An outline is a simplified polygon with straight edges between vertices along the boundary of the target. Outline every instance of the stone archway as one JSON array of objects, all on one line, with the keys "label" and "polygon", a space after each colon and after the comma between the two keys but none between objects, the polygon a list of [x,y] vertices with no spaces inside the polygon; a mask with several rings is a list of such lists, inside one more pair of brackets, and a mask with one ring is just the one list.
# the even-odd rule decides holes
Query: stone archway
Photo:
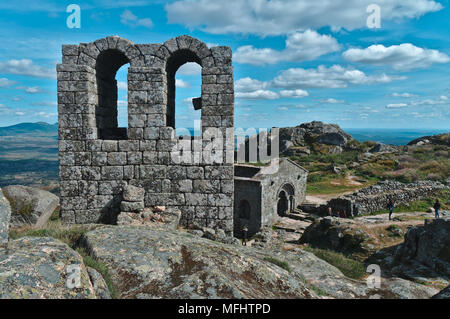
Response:
[{"label": "stone archway", "polygon": [[280,216],[284,216],[295,208],[295,188],[290,184],[284,184],[281,188],[278,194],[277,199],[277,214]]}]

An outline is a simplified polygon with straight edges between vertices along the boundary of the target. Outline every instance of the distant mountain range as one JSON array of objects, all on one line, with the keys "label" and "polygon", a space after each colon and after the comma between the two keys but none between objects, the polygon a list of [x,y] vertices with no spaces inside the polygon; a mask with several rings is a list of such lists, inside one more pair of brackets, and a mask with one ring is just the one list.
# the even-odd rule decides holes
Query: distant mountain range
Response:
[{"label": "distant mountain range", "polygon": [[51,124],[44,122],[37,122],[35,123],[22,123],[10,126],[4,127],[0,127],[0,136],[14,136],[24,134],[31,134],[37,136],[56,136],[58,131],[58,123]]}]

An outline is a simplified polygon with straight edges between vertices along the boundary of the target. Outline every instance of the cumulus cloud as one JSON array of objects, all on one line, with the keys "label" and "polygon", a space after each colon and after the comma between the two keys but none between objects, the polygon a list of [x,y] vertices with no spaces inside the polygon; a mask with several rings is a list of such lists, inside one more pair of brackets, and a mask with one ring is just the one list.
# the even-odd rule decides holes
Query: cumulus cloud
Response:
[{"label": "cumulus cloud", "polygon": [[127,82],[119,81],[117,83],[118,90],[127,90],[128,86],[127,87]]},{"label": "cumulus cloud", "polygon": [[280,93],[281,97],[290,98],[302,98],[310,95],[309,94],[307,91],[301,89],[297,89],[295,90],[281,90]]},{"label": "cumulus cloud", "polygon": [[250,45],[239,47],[234,54],[234,61],[241,63],[245,63],[255,65],[274,64],[283,61],[300,62],[298,61],[312,60],[322,55],[332,52],[338,51],[340,47],[336,39],[328,35],[322,35],[312,30],[309,29],[304,32],[296,32],[289,35],[286,40],[285,50],[279,51],[268,48],[256,48]]},{"label": "cumulus cloud", "polygon": [[19,86],[14,89],[24,90],[26,93],[33,94],[43,93],[43,90],[38,86],[29,87],[25,86]]},{"label": "cumulus cloud", "polygon": [[267,87],[267,82],[264,82],[247,77],[237,80],[235,83],[235,94],[236,98],[255,100],[271,100],[278,99],[279,95],[275,92],[266,89]]},{"label": "cumulus cloud", "polygon": [[120,20],[122,24],[127,25],[133,27],[141,26],[149,28],[153,28],[153,23],[151,19],[149,18],[144,18],[140,19],[129,10],[127,8],[121,15],[121,20]]},{"label": "cumulus cloud", "polygon": [[236,92],[236,95],[235,93],[236,98],[246,99],[255,100],[271,100],[278,99],[279,95],[275,92],[268,90],[255,90],[257,91],[247,92]]},{"label": "cumulus cloud", "polygon": [[176,79],[176,87],[183,88],[187,88],[191,87],[190,83],[182,80],[180,79]]},{"label": "cumulus cloud", "polygon": [[[227,0],[225,10],[223,0],[180,0],[165,5],[168,22],[181,24],[191,29],[196,29],[215,34],[239,33],[244,34],[275,35],[285,34],[299,30],[305,30],[309,28],[317,29],[328,26],[335,30],[342,28],[350,30],[361,28],[366,28],[366,21],[368,16],[366,10],[367,6],[373,3],[373,0],[328,0],[320,1],[298,0]],[[377,4],[382,8],[383,21],[417,18],[427,13],[441,10],[444,6],[433,0],[417,0],[413,1],[395,0],[378,0]]]},{"label": "cumulus cloud", "polygon": [[405,77],[393,77],[385,74],[368,76],[363,72],[356,69],[343,67],[339,65],[334,65],[328,68],[322,65],[311,69],[295,68],[291,68],[283,71],[271,81],[271,86],[275,87],[286,88],[344,88],[351,84],[363,84],[386,83],[399,79],[405,79]]},{"label": "cumulus cloud", "polygon": [[323,103],[334,104],[342,104],[346,102],[343,100],[338,100],[333,98],[329,98],[327,99],[321,100],[319,101]]},{"label": "cumulus cloud", "polygon": [[257,90],[265,89],[267,87],[267,83],[248,77],[237,80],[235,83],[235,91],[238,92],[249,92]]},{"label": "cumulus cloud", "polygon": [[396,97],[401,97],[406,98],[417,97],[417,95],[405,92],[406,93],[395,93],[391,94],[391,96]]},{"label": "cumulus cloud", "polygon": [[450,57],[445,54],[435,50],[420,48],[408,43],[403,43],[403,44],[386,47],[383,45],[373,45],[365,49],[359,49],[355,48],[347,50],[342,54],[343,58],[349,61],[372,65],[387,65],[397,70],[403,70],[405,71],[420,68],[425,68],[435,63],[445,63],[450,62]]},{"label": "cumulus cloud", "polygon": [[201,66],[198,64],[194,62],[188,62],[183,65],[178,69],[177,74],[188,75],[194,75],[201,74]]},{"label": "cumulus cloud", "polygon": [[0,78],[0,87],[10,87],[10,86],[15,84],[17,83],[16,81],[12,81],[6,78]]},{"label": "cumulus cloud", "polygon": [[43,78],[47,78],[56,79],[56,72],[55,70],[39,66],[34,64],[32,60],[28,59],[24,59],[18,60],[13,59],[6,62],[0,62],[0,73],[22,75]]}]

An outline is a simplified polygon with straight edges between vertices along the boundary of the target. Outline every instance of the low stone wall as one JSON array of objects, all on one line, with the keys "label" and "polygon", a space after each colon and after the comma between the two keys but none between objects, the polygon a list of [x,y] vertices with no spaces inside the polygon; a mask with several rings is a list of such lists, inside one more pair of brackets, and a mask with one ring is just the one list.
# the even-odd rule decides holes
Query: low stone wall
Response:
[{"label": "low stone wall", "polygon": [[[369,214],[386,209],[389,201],[392,200],[396,206],[400,204],[408,204],[413,201],[419,200],[432,195],[441,190],[448,187],[439,182],[431,181],[422,181],[406,184],[394,181],[384,181],[370,187],[362,189],[355,193],[330,200],[327,205],[332,207],[333,212],[340,212],[345,211],[347,215],[354,213],[353,208],[353,204],[357,202],[360,215]],[[320,214],[326,213],[325,207],[321,207]]]}]

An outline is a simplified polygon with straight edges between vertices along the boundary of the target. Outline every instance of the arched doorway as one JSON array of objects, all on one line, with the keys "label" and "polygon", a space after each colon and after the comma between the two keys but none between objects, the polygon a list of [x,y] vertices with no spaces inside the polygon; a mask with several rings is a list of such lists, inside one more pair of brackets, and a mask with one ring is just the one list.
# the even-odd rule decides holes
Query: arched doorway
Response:
[{"label": "arched doorway", "polygon": [[285,191],[281,191],[279,194],[278,198],[277,207],[277,211],[278,215],[283,216],[285,216],[289,209],[289,202],[287,197]]},{"label": "arched doorway", "polygon": [[281,188],[278,195],[277,202],[277,211],[278,215],[283,216],[295,209],[295,191],[294,187],[290,184],[284,184]]}]

